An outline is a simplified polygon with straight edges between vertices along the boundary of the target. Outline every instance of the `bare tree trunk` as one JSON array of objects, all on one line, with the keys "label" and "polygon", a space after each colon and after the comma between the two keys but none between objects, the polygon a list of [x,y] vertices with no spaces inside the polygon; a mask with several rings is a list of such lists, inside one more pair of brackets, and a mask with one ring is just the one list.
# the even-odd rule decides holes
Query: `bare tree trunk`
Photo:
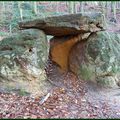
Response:
[{"label": "bare tree trunk", "polygon": [[5,2],[3,2],[3,11],[5,11]]},{"label": "bare tree trunk", "polygon": [[12,25],[10,23],[9,28],[9,33],[11,36],[12,30]]},{"label": "bare tree trunk", "polygon": [[104,2],[102,2],[102,12],[105,16],[106,18],[106,12],[105,7],[106,3]]},{"label": "bare tree trunk", "polygon": [[3,2],[3,8],[2,12],[3,10],[2,15],[4,19],[5,17],[5,13],[4,15],[5,9],[5,2]]},{"label": "bare tree trunk", "polygon": [[59,13],[59,8],[58,10],[59,4],[58,0],[55,4],[56,4],[56,12]]},{"label": "bare tree trunk", "polygon": [[115,20],[117,20],[116,15],[116,2],[113,2],[113,15]]},{"label": "bare tree trunk", "polygon": [[80,12],[83,13],[84,13],[84,6],[83,2],[80,2]]},{"label": "bare tree trunk", "polygon": [[103,2],[99,1],[98,4],[101,8],[102,4],[101,3]]},{"label": "bare tree trunk", "polygon": [[77,13],[76,6],[77,8],[77,5],[75,1],[73,7],[74,5],[74,13]]},{"label": "bare tree trunk", "polygon": [[34,11],[37,16],[37,2],[34,2]]},{"label": "bare tree trunk", "polygon": [[116,14],[116,2],[113,2],[112,0],[111,5],[111,13],[112,11],[114,21],[118,20],[117,19]]},{"label": "bare tree trunk", "polygon": [[106,18],[108,18],[108,14],[109,6],[108,2],[106,0],[106,6],[105,4],[106,10]]},{"label": "bare tree trunk", "polygon": [[111,14],[113,11],[113,2],[111,0]]},{"label": "bare tree trunk", "polygon": [[20,17],[23,22],[23,11],[21,7],[21,2],[18,2],[18,6],[20,13]]},{"label": "bare tree trunk", "polygon": [[75,4],[75,13],[77,13],[78,12],[77,7],[77,1]]},{"label": "bare tree trunk", "polygon": [[73,14],[74,12],[74,2],[70,1],[69,4],[69,13]]},{"label": "bare tree trunk", "polygon": [[106,19],[107,21],[106,16],[106,8],[105,10],[106,6],[106,2],[102,2],[100,3],[101,9],[101,10],[103,17],[103,21],[105,28],[107,25]]},{"label": "bare tree trunk", "polygon": [[65,3],[67,10],[68,13],[69,11],[69,6],[67,0]]}]

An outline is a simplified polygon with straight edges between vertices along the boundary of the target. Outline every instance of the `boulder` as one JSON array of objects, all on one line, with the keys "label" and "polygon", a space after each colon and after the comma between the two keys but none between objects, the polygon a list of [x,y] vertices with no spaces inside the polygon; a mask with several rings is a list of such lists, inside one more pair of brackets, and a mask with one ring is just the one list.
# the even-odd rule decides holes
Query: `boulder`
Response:
[{"label": "boulder", "polygon": [[3,91],[9,91],[7,92],[13,91],[22,93],[35,94],[43,92],[45,83],[46,75],[44,71],[45,64],[48,56],[48,52],[46,36],[43,31],[32,29],[28,29],[30,30],[24,30],[14,34],[6,38],[5,38],[1,41],[0,42],[0,90]]},{"label": "boulder", "polygon": [[90,80],[103,86],[110,87],[116,87],[119,85],[120,81],[120,41],[120,35],[118,34],[112,33],[105,31],[99,31],[101,32],[92,33],[86,40],[82,41],[81,41],[75,45],[74,46],[71,51],[69,59],[69,63],[70,69],[73,73],[77,74],[81,79],[86,80]]},{"label": "boulder", "polygon": [[29,21],[20,22],[19,25],[19,26],[21,29],[25,29],[34,28],[42,30],[46,33],[44,34],[55,36],[59,36],[74,35],[83,33],[99,31],[104,29],[103,21],[103,17],[101,13],[87,13],[89,12],[82,14],[73,14],[57,16],[49,17],[41,19],[37,19]]}]

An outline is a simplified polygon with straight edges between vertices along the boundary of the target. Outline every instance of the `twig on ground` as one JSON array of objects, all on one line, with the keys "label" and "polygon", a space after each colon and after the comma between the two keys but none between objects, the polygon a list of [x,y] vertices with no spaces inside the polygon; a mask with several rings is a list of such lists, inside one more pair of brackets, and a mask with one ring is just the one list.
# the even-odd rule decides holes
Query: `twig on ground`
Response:
[{"label": "twig on ground", "polygon": [[39,102],[41,106],[49,97],[50,97],[51,93],[49,93]]}]

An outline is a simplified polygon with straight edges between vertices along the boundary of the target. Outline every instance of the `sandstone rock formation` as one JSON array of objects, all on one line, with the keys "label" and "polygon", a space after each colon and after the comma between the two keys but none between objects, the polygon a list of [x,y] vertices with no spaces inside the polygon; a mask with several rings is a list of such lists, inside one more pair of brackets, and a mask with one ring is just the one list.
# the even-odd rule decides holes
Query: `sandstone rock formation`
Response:
[{"label": "sandstone rock formation", "polygon": [[67,72],[69,69],[69,64],[68,60],[69,62],[69,57],[71,50],[74,45],[80,41],[84,40],[91,34],[89,33],[84,33],[86,34],[81,34],[68,36],[58,37],[53,37],[50,41],[50,49],[49,53],[50,55],[50,59],[59,65],[61,72],[64,71],[62,72]]},{"label": "sandstone rock formation", "polygon": [[44,19],[37,19],[32,21],[28,21],[19,23],[19,27],[22,29],[36,28],[44,31],[46,33],[44,34],[55,36],[59,36],[74,35],[83,33],[99,31],[99,30],[104,29],[103,26],[103,18],[101,14],[99,13],[85,13],[83,14],[74,14],[64,15],[60,16],[48,17]]},{"label": "sandstone rock formation", "polygon": [[94,33],[90,35],[88,39],[85,40],[87,41],[82,41],[75,45],[72,50],[71,53],[69,62],[70,68],[70,70],[81,77],[81,79],[87,80],[91,80],[100,84],[110,87],[114,87],[118,85],[120,81],[120,76],[119,78],[120,72],[120,35],[118,34],[102,31],[100,32]]},{"label": "sandstone rock formation", "polygon": [[120,75],[119,74],[119,58],[120,58],[118,54],[119,52],[119,35],[112,34],[107,32],[103,31],[104,30],[103,26],[104,26],[102,19],[102,15],[98,13],[97,14],[91,13],[93,14],[78,14],[66,15],[54,17],[49,17],[44,19],[40,19],[31,21],[23,22],[19,24],[20,28],[25,29],[34,28],[43,30],[47,35],[51,35],[55,36],[50,40],[50,48],[49,55],[51,60],[58,65],[58,66],[62,72],[66,72],[70,71],[79,76],[81,79],[86,80],[91,80],[97,83],[99,83],[108,86],[117,86],[118,83],[119,85],[119,77],[115,77]]},{"label": "sandstone rock formation", "polygon": [[50,41],[50,54],[51,60],[58,64],[62,71],[64,72],[68,71],[68,66],[69,68],[68,61],[69,54],[71,50],[71,49],[77,42],[82,40],[89,36],[90,33],[93,32],[100,31],[104,29],[103,26],[103,19],[101,14],[99,13],[85,13],[83,14],[73,14],[60,16],[50,17],[43,19],[38,19],[36,20],[19,23],[20,28],[25,29],[33,28],[42,29],[47,35],[51,35],[55,36]]},{"label": "sandstone rock formation", "polygon": [[[19,27],[22,29],[31,29],[29,30],[24,30],[10,37],[3,39],[0,43],[0,77],[2,82],[0,82],[1,86],[1,89],[5,89],[6,81],[4,85],[4,80],[6,80],[9,87],[13,89],[14,88],[22,89],[24,88],[26,92],[40,91],[40,83],[45,80],[45,76],[44,69],[46,60],[48,56],[58,67],[60,72],[65,73],[70,71],[84,80],[90,80],[94,82],[103,86],[112,87],[117,87],[120,83],[120,54],[119,56],[120,48],[120,36],[116,34],[112,33],[106,32],[103,26],[104,26],[102,16],[100,13],[95,13],[89,14],[83,13],[85,14],[75,14],[59,16],[49,17],[44,19],[40,19],[29,21],[19,23]],[[49,56],[47,51],[48,49],[46,39],[46,35],[52,35],[53,37],[50,42]],[[27,81],[34,81],[32,82],[25,82]],[[11,83],[15,83],[14,85]]]},{"label": "sandstone rock formation", "polygon": [[43,82],[46,78],[46,75],[44,71],[45,63],[48,57],[47,46],[46,36],[43,31],[31,29],[30,30],[26,30],[18,32],[19,33],[14,34],[9,37],[5,38],[1,41],[0,42],[0,90],[7,91],[21,91],[21,90],[25,92],[30,93],[43,92],[41,91],[40,90],[40,84],[42,87],[42,80]]}]

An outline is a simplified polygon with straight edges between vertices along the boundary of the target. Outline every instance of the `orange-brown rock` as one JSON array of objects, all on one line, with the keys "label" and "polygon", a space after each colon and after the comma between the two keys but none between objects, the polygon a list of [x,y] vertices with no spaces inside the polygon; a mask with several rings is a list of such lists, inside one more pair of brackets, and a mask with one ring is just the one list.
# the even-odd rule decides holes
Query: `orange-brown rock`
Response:
[{"label": "orange-brown rock", "polygon": [[56,63],[60,68],[61,71],[64,72],[68,71],[69,69],[69,58],[70,52],[73,46],[78,42],[84,39],[86,38],[84,37],[86,37],[90,34],[85,34],[87,36],[85,36],[82,34],[80,34],[76,36],[69,36],[59,37],[55,37],[50,40],[50,59]]},{"label": "orange-brown rock", "polygon": [[85,57],[85,53],[86,41],[80,41],[80,42],[76,44],[72,47],[71,52],[69,56],[69,67],[72,72],[77,75],[78,74],[78,70],[80,66],[81,63],[82,65],[83,61],[86,61]]}]

